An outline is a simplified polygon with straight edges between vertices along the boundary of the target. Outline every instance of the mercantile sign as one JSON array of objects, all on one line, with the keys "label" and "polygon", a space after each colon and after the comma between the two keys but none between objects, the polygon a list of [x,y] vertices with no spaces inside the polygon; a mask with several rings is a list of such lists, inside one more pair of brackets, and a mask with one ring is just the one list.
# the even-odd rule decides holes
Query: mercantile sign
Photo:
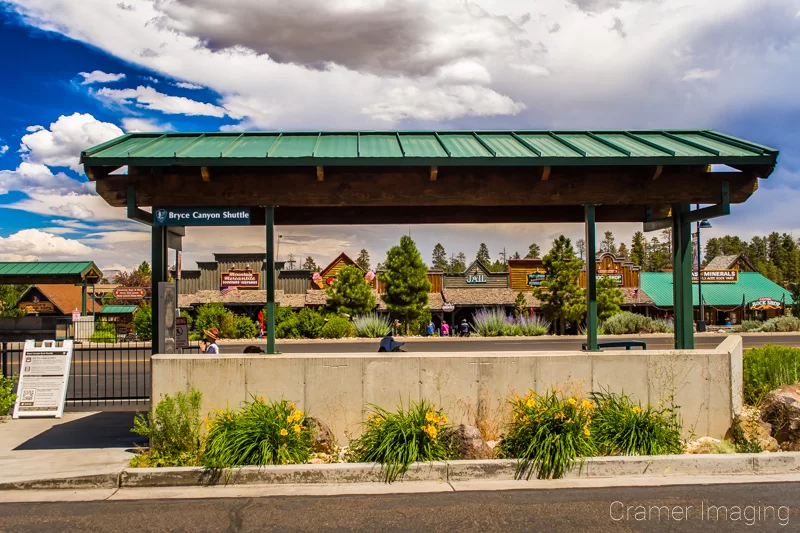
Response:
[{"label": "mercantile sign", "polygon": [[154,225],[159,226],[217,226],[240,225],[250,225],[251,217],[250,207],[217,208],[213,207],[153,207]]},{"label": "mercantile sign", "polygon": [[239,289],[257,289],[259,286],[259,273],[254,271],[252,268],[247,268],[243,269],[231,269],[220,274],[220,285],[226,287],[235,287]]}]

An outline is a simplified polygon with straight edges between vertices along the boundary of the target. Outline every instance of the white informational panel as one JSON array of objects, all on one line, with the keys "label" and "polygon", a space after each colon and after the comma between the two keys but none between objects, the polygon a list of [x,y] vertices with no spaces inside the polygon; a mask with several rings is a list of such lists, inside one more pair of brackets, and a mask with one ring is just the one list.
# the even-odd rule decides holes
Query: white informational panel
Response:
[{"label": "white informational panel", "polygon": [[13,414],[14,419],[22,417],[45,417],[50,416],[61,418],[64,408],[73,350],[73,340],[64,340],[60,347],[56,341],[43,341],[41,347],[36,347],[35,341],[29,339],[25,344],[20,369],[18,392]]}]

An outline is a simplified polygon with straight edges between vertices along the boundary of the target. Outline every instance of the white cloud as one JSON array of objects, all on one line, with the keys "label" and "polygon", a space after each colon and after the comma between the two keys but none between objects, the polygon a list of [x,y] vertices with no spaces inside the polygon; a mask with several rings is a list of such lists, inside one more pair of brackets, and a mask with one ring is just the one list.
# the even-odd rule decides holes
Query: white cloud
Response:
[{"label": "white cloud", "polygon": [[57,121],[51,124],[49,130],[38,126],[30,133],[22,137],[20,150],[27,161],[51,166],[68,167],[75,171],[80,172],[79,156],[81,151],[123,134],[122,130],[113,124],[99,121],[90,114],[75,113],[68,116],[61,115]]},{"label": "white cloud", "polygon": [[171,131],[175,129],[170,123],[161,123],[155,120],[135,117],[127,117],[122,119],[122,123],[123,129],[127,132],[143,132],[166,131]]},{"label": "white cloud", "polygon": [[7,145],[3,145],[1,146],[0,147],[0,156],[4,155],[9,150],[9,146]]},{"label": "white cloud", "polygon": [[185,89],[194,90],[199,90],[205,88],[201,85],[199,85],[187,82],[176,82],[174,85],[177,87]]},{"label": "white cloud", "polygon": [[181,114],[191,116],[209,116],[221,118],[229,114],[226,110],[216,105],[197,101],[188,98],[164,94],[150,87],[139,86],[135,89],[116,89],[102,88],[94,94],[101,98],[105,98],[120,104],[129,104],[134,103],[140,108],[159,111],[166,114]]},{"label": "white cloud", "polygon": [[90,72],[82,72],[78,73],[85,79],[80,84],[85,85],[95,83],[107,83],[119,81],[125,78],[125,73],[107,73],[97,70]]},{"label": "white cloud", "polygon": [[5,253],[41,256],[86,256],[94,251],[91,247],[87,246],[76,240],[70,239],[35,229],[26,229],[17,232],[5,238],[0,237],[0,247]]},{"label": "white cloud", "polygon": [[716,78],[720,75],[720,69],[712,70],[708,70],[700,68],[694,68],[686,71],[681,81],[710,80]]},{"label": "white cloud", "polygon": [[523,64],[513,63],[508,65],[514,69],[519,70],[538,77],[543,77],[550,76],[550,71],[546,68],[542,66],[534,64]]},{"label": "white cloud", "polygon": [[42,164],[23,161],[16,170],[0,170],[0,195],[6,194],[10,191],[20,191],[26,193],[34,192],[47,193],[86,193],[90,191],[89,184],[73,179],[63,173],[53,174],[49,168]]},{"label": "white cloud", "polygon": [[39,125],[33,125],[27,127],[26,130],[27,131],[32,133],[33,132],[39,131],[45,129],[43,126]]},{"label": "white cloud", "polygon": [[9,204],[2,204],[3,208],[20,210],[47,216],[62,216],[94,221],[121,220],[125,218],[125,208],[111,207],[106,201],[96,194],[82,194],[78,192],[71,192],[67,194],[57,191],[29,190],[25,192],[28,197]]}]

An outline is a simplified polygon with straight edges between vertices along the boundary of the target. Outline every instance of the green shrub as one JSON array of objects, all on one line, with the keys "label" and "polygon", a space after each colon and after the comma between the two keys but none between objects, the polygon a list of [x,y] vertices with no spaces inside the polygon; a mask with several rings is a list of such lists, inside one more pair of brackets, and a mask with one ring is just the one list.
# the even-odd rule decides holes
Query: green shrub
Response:
[{"label": "green shrub", "polygon": [[116,335],[116,326],[114,322],[108,321],[95,321],[95,326],[94,333],[110,333]]},{"label": "green shrub", "polygon": [[770,319],[763,323],[759,330],[762,332],[796,332],[800,331],[800,318],[791,316],[783,316]]},{"label": "green shrub", "polygon": [[105,331],[96,331],[89,337],[89,342],[94,343],[114,343],[118,341],[116,333]]},{"label": "green shrub", "polygon": [[189,341],[200,341],[204,339],[205,335],[201,332],[191,332],[189,335]]},{"label": "green shrub", "polygon": [[204,465],[211,468],[220,468],[249,465],[257,466],[287,464],[302,464],[308,461],[312,452],[311,434],[304,413],[295,409],[294,403],[283,400],[276,402],[267,402],[263,397],[248,403],[239,411],[218,410],[214,418],[207,423],[208,434],[205,447]]},{"label": "green shrub", "polygon": [[152,309],[149,303],[143,301],[139,309],[139,310],[135,312],[133,320],[133,328],[140,341],[147,341],[152,340]]},{"label": "green shrub", "polygon": [[147,437],[149,441],[149,450],[142,452],[131,461],[131,466],[197,466],[201,465],[200,414],[202,394],[193,388],[190,393],[179,392],[173,397],[166,395],[157,404],[154,411],[148,415],[136,412],[132,432]]},{"label": "green shrub", "polygon": [[628,395],[609,392],[596,392],[591,395],[592,402],[597,405],[590,426],[595,446],[601,455],[656,455],[679,454],[683,447],[681,437],[681,423],[675,406],[671,404],[664,409],[657,409],[649,405],[643,408],[640,403],[635,403]]},{"label": "green shrub", "polygon": [[256,337],[258,333],[257,325],[249,317],[242,315],[234,315],[233,320],[233,327],[234,333],[233,338],[240,339],[251,339]]},{"label": "green shrub", "polygon": [[233,314],[220,302],[210,302],[197,307],[195,325],[197,330],[201,332],[213,328],[217,329],[222,337],[228,337],[231,332],[233,324],[231,316]]},{"label": "green shrub", "polygon": [[[275,336],[278,338],[301,338],[301,333],[300,322],[298,317],[291,307],[275,304]],[[266,307],[263,310],[265,322],[266,323],[268,315]]]},{"label": "green shrub", "polygon": [[5,416],[15,404],[16,400],[16,394],[13,393],[14,388],[17,380],[16,377],[8,378],[0,376],[0,416]]},{"label": "green shrub", "polygon": [[389,412],[377,406],[373,406],[361,437],[351,443],[350,452],[355,460],[361,462],[372,462],[381,464],[383,474],[386,481],[391,482],[404,473],[412,463],[443,460],[450,458],[451,454],[448,446],[438,438],[440,433],[448,427],[446,415],[424,400],[418,403],[411,402],[407,410],[400,406],[397,412]]},{"label": "green shrub", "polygon": [[789,385],[800,383],[800,349],[792,347],[768,344],[760,348],[753,348],[745,351],[743,358],[743,386],[745,403],[752,405],[758,405],[767,393],[783,385]]},{"label": "green shrub", "polygon": [[353,317],[353,323],[357,337],[376,338],[380,338],[391,334],[391,329],[390,318],[387,316],[380,316],[376,314],[364,315]]},{"label": "green shrub", "polygon": [[305,307],[297,314],[298,322],[298,329],[301,336],[307,338],[318,338],[325,323],[325,319],[320,313],[313,309]]},{"label": "green shrub", "polygon": [[508,427],[508,434],[503,437],[501,452],[503,456],[520,459],[515,477],[529,479],[534,473],[538,479],[560,478],[569,470],[578,458],[592,455],[594,450],[590,427],[593,405],[588,401],[579,402],[576,398],[564,398],[560,391],[553,390],[538,398],[532,390],[527,396],[520,398],[516,396],[510,402],[512,406],[512,421]]},{"label": "green shrub", "polygon": [[748,440],[742,424],[742,419],[739,415],[735,415],[732,427],[732,438],[736,453],[761,453],[763,450],[757,439]]},{"label": "green shrub", "polygon": [[320,336],[324,338],[342,338],[352,336],[354,335],[354,327],[351,321],[344,317],[334,315],[330,317],[320,331]]},{"label": "green shrub", "polygon": [[741,324],[734,327],[733,330],[735,332],[755,332],[759,331],[764,324],[764,322],[756,320],[744,320]]},{"label": "green shrub", "polygon": [[602,323],[600,330],[605,334],[614,335],[650,333],[668,333],[674,331],[670,324],[663,320],[650,318],[639,314],[626,311],[615,315]]},{"label": "green shrub", "polygon": [[662,319],[652,319],[648,327],[648,333],[673,333],[674,329],[672,325],[666,321]]},{"label": "green shrub", "polygon": [[426,329],[432,318],[432,314],[429,308],[425,307],[420,312],[416,319],[412,319],[409,324],[409,335],[424,335]]},{"label": "green shrub", "polygon": [[183,317],[187,319],[187,327],[188,331],[193,331],[193,327],[194,320],[190,313],[186,310],[182,310],[181,312],[180,310],[180,316]]}]

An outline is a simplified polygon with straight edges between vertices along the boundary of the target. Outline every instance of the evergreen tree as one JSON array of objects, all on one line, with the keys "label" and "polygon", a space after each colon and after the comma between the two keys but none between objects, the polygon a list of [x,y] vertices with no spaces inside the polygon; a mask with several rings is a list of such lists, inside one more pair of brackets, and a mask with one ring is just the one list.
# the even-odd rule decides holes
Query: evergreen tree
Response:
[{"label": "evergreen tree", "polygon": [[385,266],[386,271],[381,274],[381,279],[385,284],[385,293],[382,298],[391,314],[404,318],[407,335],[411,321],[415,320],[427,310],[428,294],[432,288],[427,276],[427,268],[413,240],[408,236],[402,236],[399,246],[394,246],[388,251]]},{"label": "evergreen tree", "polygon": [[521,259],[521,256],[519,252],[515,251],[511,259],[517,260]]},{"label": "evergreen tree", "polygon": [[28,285],[23,285],[5,284],[0,286],[0,317],[20,317],[25,315],[26,311],[16,307],[17,302],[28,288]]},{"label": "evergreen tree", "polygon": [[336,312],[351,315],[357,315],[370,313],[374,311],[376,304],[376,299],[369,284],[365,280],[363,272],[352,265],[347,265],[339,271],[332,285],[327,289],[328,303]]},{"label": "evergreen tree", "polygon": [[541,253],[539,245],[535,243],[529,244],[529,249],[525,259],[536,259],[540,258],[540,253]]},{"label": "evergreen tree", "polygon": [[620,290],[616,280],[608,276],[601,276],[597,282],[597,311],[599,320],[604,321],[612,316],[621,312],[620,306],[624,303],[623,292]]},{"label": "evergreen tree", "polygon": [[508,267],[507,264],[499,260],[497,260],[491,264],[486,265],[488,270],[491,272],[506,272]]},{"label": "evergreen tree", "polygon": [[320,269],[316,264],[314,259],[310,256],[308,256],[302,265],[302,269],[309,270],[313,272],[318,272]]},{"label": "evergreen tree", "polygon": [[546,278],[539,287],[534,289],[534,295],[542,301],[542,313],[556,326],[557,331],[563,332],[565,323],[569,322],[574,323],[582,320],[586,312],[586,307],[584,290],[579,287],[578,280],[583,262],[576,257],[570,239],[561,234],[554,242],[551,249],[543,258],[543,264],[546,274]]},{"label": "evergreen tree", "polygon": [[666,244],[661,242],[655,235],[651,240],[647,248],[647,263],[645,271],[652,272],[659,272],[670,267],[670,263],[669,259],[670,255]]},{"label": "evergreen tree", "polygon": [[450,261],[449,268],[449,272],[461,273],[465,271],[467,266],[466,263],[466,257],[463,252],[459,252],[456,256],[451,256]]},{"label": "evergreen tree", "polygon": [[449,266],[445,250],[441,243],[437,243],[433,249],[432,262],[432,269],[447,271]]},{"label": "evergreen tree", "polygon": [[599,249],[600,253],[609,253],[616,256],[617,254],[617,248],[615,244],[615,239],[612,231],[605,231],[603,240],[601,241]]},{"label": "evergreen tree", "polygon": [[628,258],[629,254],[626,244],[623,241],[619,246],[617,250],[617,257],[622,258]]},{"label": "evergreen tree", "polygon": [[800,283],[795,282],[792,287],[792,298],[794,302],[791,307],[792,315],[795,317],[800,317]]},{"label": "evergreen tree", "polygon": [[485,243],[481,243],[478,251],[476,255],[476,260],[485,266],[491,265],[491,261],[489,251],[487,246]]},{"label": "evergreen tree", "polygon": [[514,306],[514,316],[517,317],[524,316],[528,314],[527,300],[523,292],[519,292],[515,299]]},{"label": "evergreen tree", "polygon": [[579,259],[583,260],[585,259],[586,247],[585,239],[581,238],[581,239],[576,240],[576,248],[578,255]]},{"label": "evergreen tree", "polygon": [[637,231],[633,236],[630,255],[630,260],[635,264],[644,267],[646,259],[646,242],[643,234],[641,231]]},{"label": "evergreen tree", "polygon": [[370,259],[368,251],[365,249],[361,249],[358,257],[355,261],[356,265],[360,267],[364,271],[370,271]]}]

